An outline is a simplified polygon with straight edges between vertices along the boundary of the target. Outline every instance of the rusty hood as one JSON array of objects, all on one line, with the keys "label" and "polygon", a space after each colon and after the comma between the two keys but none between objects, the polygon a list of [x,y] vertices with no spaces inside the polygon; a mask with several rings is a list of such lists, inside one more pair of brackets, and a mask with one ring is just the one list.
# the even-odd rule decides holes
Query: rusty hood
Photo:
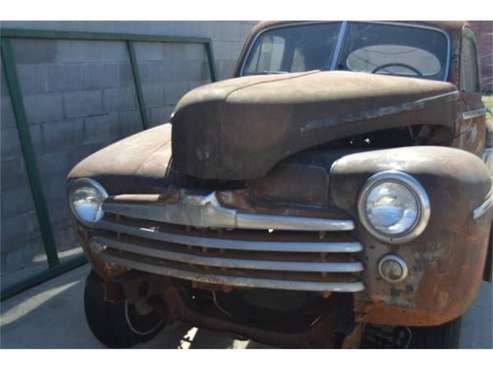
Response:
[{"label": "rusty hood", "polygon": [[413,78],[338,71],[308,71],[310,72],[240,77],[206,85],[190,91],[179,101],[172,119],[172,150],[175,168],[182,173],[203,179],[244,180],[262,177],[279,161],[300,151],[338,139],[377,130],[418,124],[451,126],[455,123],[457,91],[452,83]]}]

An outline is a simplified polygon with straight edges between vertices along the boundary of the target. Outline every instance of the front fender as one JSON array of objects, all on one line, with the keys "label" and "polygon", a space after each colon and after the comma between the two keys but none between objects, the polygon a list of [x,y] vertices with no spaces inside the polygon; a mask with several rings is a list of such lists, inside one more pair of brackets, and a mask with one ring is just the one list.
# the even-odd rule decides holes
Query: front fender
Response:
[{"label": "front fender", "polygon": [[[364,246],[366,263],[364,275],[366,294],[358,299],[356,307],[358,321],[378,324],[399,325],[437,325],[451,320],[461,315],[474,300],[482,278],[488,247],[492,215],[489,211],[477,219],[473,219],[473,211],[490,196],[491,182],[487,168],[480,158],[461,150],[443,147],[405,147],[395,149],[377,150],[348,155],[339,159],[333,164],[330,174],[330,197],[337,206],[352,215],[357,225],[357,236]],[[357,205],[359,195],[367,179],[375,173],[390,169],[403,171],[416,178],[426,190],[430,199],[431,211],[430,220],[424,232],[415,239],[402,244],[391,245],[378,240],[368,233],[358,220]],[[409,269],[409,276],[401,283],[389,284],[378,277],[377,264],[380,258],[387,253],[395,253],[405,260]]]}]

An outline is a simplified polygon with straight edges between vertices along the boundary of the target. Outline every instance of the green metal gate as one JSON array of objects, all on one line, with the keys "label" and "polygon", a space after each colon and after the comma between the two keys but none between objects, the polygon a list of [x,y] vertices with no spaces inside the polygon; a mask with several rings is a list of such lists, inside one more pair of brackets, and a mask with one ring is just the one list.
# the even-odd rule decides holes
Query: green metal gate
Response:
[{"label": "green metal gate", "polygon": [[142,84],[139,72],[134,44],[136,42],[201,44],[204,46],[208,65],[210,80],[215,81],[216,77],[212,45],[210,38],[131,34],[115,33],[74,32],[17,29],[0,29],[0,38],[1,56],[8,91],[10,96],[21,147],[29,182],[44,249],[48,263],[48,269],[29,278],[18,282],[12,286],[0,292],[0,302],[22,291],[84,264],[86,260],[84,256],[79,256],[65,262],[61,263],[59,258],[43,188],[27,120],[12,47],[11,40],[20,38],[66,40],[113,41],[122,41],[126,43],[143,129],[147,129],[150,125],[146,112],[142,89]]}]

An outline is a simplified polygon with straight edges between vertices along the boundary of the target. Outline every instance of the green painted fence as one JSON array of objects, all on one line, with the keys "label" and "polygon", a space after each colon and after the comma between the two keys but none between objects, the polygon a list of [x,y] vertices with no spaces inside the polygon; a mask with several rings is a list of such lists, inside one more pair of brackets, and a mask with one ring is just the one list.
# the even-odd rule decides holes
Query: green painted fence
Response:
[{"label": "green painted fence", "polygon": [[13,52],[10,40],[19,38],[67,40],[114,41],[124,41],[127,46],[132,73],[143,129],[148,128],[149,122],[146,112],[134,43],[141,42],[200,44],[204,46],[209,69],[210,80],[215,82],[216,76],[212,44],[209,38],[111,33],[75,32],[17,29],[0,29],[0,40],[1,54],[4,74],[13,110],[22,151],[33,199],[34,206],[48,263],[48,269],[16,284],[0,292],[0,302],[22,291],[86,263],[85,256],[79,256],[65,262],[60,262],[50,219],[48,206],[45,197],[27,120]]}]

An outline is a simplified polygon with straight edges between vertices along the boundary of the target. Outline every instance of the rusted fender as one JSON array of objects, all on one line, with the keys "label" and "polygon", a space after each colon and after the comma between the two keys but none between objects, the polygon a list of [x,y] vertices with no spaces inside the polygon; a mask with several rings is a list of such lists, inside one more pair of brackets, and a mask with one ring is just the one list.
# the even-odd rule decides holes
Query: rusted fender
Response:
[{"label": "rusted fender", "polygon": [[[358,238],[364,245],[366,265],[364,275],[367,296],[357,298],[357,320],[377,324],[400,325],[436,325],[453,319],[462,314],[473,301],[478,290],[484,268],[491,222],[491,212],[478,219],[473,219],[473,210],[485,201],[491,189],[491,182],[487,168],[477,156],[461,150],[442,147],[407,147],[366,152],[345,156],[335,162],[330,173],[330,195],[335,204],[352,215],[357,225]],[[430,221],[422,234],[412,241],[396,245],[391,245],[376,239],[368,233],[360,223],[357,214],[357,200],[366,180],[374,173],[390,169],[403,171],[415,177],[423,186],[430,197],[431,211]],[[397,254],[405,260],[409,268],[409,276],[402,283],[391,284],[379,279],[376,266],[382,256],[391,252]]]}]

